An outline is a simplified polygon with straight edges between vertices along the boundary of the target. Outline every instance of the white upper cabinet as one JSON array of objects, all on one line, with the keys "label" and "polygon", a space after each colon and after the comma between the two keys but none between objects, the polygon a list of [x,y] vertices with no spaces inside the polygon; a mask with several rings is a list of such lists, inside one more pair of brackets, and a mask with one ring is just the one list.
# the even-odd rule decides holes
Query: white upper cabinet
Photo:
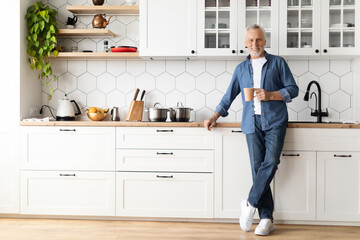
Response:
[{"label": "white upper cabinet", "polygon": [[237,55],[238,46],[237,45],[237,1],[221,0],[198,0],[198,34],[197,38],[198,44],[198,55],[203,56],[220,56]]},{"label": "white upper cabinet", "polygon": [[141,0],[140,5],[140,56],[195,56],[196,52],[196,1],[192,0]]},{"label": "white upper cabinet", "polygon": [[322,22],[322,29],[321,33],[322,37],[321,42],[322,48],[322,52],[332,55],[351,55],[360,53],[360,40],[359,36],[360,26],[360,19],[359,15],[360,9],[360,2],[355,0],[323,0],[321,5],[322,10],[321,14],[324,16]]},{"label": "white upper cabinet", "polygon": [[278,54],[278,8],[279,8],[277,0],[247,0],[245,1],[238,1],[238,41],[239,54],[243,54],[248,55],[249,53],[245,45],[245,38],[246,28],[251,25],[256,24],[260,25],[265,29],[266,35],[266,43],[265,50],[269,53],[274,54]]},{"label": "white upper cabinet", "polygon": [[228,0],[198,0],[198,34],[197,38],[198,56],[244,56],[248,54],[245,44],[245,37],[246,29],[249,25],[258,24],[265,28],[267,40],[266,49],[269,53],[278,54],[278,1],[274,0],[248,0],[244,1]]},{"label": "white upper cabinet", "polygon": [[360,18],[356,14],[359,10],[359,1],[351,0],[324,0],[320,1],[308,0],[289,0],[280,2],[280,23],[279,28],[280,32],[279,51],[279,55],[347,55],[359,53],[359,41],[356,32],[358,32]]},{"label": "white upper cabinet", "polygon": [[280,32],[279,43],[279,55],[320,55],[320,33],[321,24],[320,22],[321,18],[320,14],[321,10],[321,1],[317,0],[289,0],[285,1],[280,1],[280,15],[279,28]]}]

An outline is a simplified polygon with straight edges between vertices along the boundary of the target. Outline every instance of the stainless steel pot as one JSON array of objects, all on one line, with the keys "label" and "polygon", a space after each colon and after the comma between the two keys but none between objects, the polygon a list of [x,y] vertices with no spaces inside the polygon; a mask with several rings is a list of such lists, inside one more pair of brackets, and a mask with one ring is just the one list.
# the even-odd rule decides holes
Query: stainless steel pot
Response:
[{"label": "stainless steel pot", "polygon": [[[167,112],[170,110],[167,108],[165,108],[161,106],[161,104],[157,102],[153,105],[155,106],[145,110],[146,111],[148,111],[148,117],[149,121],[156,122],[165,122],[167,118]],[[160,105],[161,107],[156,107],[156,105]]]},{"label": "stainless steel pot", "polygon": [[193,108],[183,107],[183,105],[180,101],[179,103],[178,101],[177,106],[178,107],[170,108],[170,118],[172,122],[189,122],[191,113],[192,109]]}]

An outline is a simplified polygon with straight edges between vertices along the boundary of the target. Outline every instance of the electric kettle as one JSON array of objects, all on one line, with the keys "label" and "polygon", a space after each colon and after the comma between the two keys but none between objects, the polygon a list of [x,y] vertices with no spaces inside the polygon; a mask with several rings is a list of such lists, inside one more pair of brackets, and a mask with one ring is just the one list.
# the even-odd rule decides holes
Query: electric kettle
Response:
[{"label": "electric kettle", "polygon": [[[57,121],[71,121],[75,120],[75,116],[82,114],[78,105],[75,101],[76,100],[70,100],[68,99],[66,93],[65,96],[63,99],[58,100],[59,105],[58,106],[56,118]],[[77,111],[77,113],[75,113],[74,108],[72,103],[74,103],[76,107]]]}]

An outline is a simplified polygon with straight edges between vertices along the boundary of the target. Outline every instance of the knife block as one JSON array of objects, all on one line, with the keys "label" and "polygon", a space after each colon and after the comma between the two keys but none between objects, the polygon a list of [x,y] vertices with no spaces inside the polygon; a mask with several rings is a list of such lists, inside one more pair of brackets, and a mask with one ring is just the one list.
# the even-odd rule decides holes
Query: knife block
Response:
[{"label": "knife block", "polygon": [[130,105],[129,110],[126,117],[126,121],[141,121],[142,119],[143,111],[144,101],[137,101],[133,100]]}]

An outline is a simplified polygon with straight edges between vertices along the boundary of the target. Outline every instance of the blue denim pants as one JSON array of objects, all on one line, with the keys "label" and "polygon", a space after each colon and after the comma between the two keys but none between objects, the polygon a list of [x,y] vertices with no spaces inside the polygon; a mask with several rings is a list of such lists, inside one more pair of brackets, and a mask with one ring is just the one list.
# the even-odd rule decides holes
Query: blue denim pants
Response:
[{"label": "blue denim pants", "polygon": [[255,115],[255,133],[250,134],[246,134],[246,139],[247,141],[252,170],[253,184],[248,197],[248,202],[254,207],[258,208],[260,219],[273,219],[274,204],[270,184],[275,174],[277,167],[280,162],[280,156],[282,151],[287,125],[278,126],[268,130],[263,131],[261,125],[261,115]]}]

